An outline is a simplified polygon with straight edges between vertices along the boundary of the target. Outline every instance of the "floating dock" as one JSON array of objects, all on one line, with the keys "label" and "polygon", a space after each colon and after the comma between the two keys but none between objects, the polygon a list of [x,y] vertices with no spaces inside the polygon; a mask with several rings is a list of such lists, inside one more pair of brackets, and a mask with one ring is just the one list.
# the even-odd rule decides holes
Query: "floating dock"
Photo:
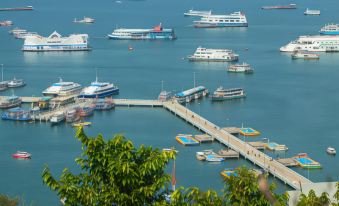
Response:
[{"label": "floating dock", "polygon": [[198,141],[199,141],[199,143],[211,142],[215,139],[214,138],[207,134],[203,134],[201,135],[195,135],[194,138],[195,139]]},{"label": "floating dock", "polygon": [[296,162],[294,159],[295,158],[279,158],[281,159],[277,159],[277,161],[287,167],[291,167],[298,166],[297,160]]},{"label": "floating dock", "polygon": [[199,145],[199,141],[198,141],[195,139],[194,139],[192,135],[184,134],[179,134],[176,136],[176,140],[181,144],[186,146]]},{"label": "floating dock", "polygon": [[266,148],[269,150],[274,151],[285,151],[289,149],[287,148],[286,145],[279,144],[275,142],[270,142],[266,144]]},{"label": "floating dock", "polygon": [[244,136],[259,136],[260,134],[260,132],[252,128],[240,128],[240,134]]},{"label": "floating dock", "polygon": [[222,129],[231,134],[239,134],[240,132],[240,128],[234,127],[224,127],[226,128],[222,128]]},{"label": "floating dock", "polygon": [[319,169],[321,168],[321,164],[318,162],[317,162],[309,157],[306,153],[301,153],[303,154],[298,154],[297,156],[293,157],[294,159],[300,167],[310,169]]},{"label": "floating dock", "polygon": [[238,158],[240,157],[239,152],[235,151],[231,149],[224,149],[226,150],[221,150],[218,152],[218,156],[221,157],[225,158],[226,159],[234,158]]},{"label": "floating dock", "polygon": [[248,142],[248,144],[255,148],[259,150],[264,150],[266,147],[267,143],[261,141],[257,141],[255,142]]}]

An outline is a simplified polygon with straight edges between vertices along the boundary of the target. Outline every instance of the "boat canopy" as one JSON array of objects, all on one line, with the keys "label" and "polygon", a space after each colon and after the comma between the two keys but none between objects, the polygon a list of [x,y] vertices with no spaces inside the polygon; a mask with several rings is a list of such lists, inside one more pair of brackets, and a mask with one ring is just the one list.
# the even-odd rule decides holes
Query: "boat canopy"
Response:
[{"label": "boat canopy", "polygon": [[178,97],[183,97],[194,94],[200,92],[204,91],[205,90],[207,89],[203,86],[200,86],[193,88],[179,93],[175,95]]}]

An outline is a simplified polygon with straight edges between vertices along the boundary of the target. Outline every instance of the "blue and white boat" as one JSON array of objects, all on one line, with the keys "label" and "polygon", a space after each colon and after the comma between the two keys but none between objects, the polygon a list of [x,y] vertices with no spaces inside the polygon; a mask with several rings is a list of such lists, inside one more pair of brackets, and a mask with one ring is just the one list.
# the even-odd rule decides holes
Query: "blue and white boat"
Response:
[{"label": "blue and white boat", "polygon": [[329,24],[325,25],[325,26],[321,28],[320,33],[320,34],[325,35],[339,35],[339,24]]},{"label": "blue and white boat", "polygon": [[15,107],[15,108],[10,109],[3,113],[1,117],[4,120],[24,121],[28,121],[32,119],[29,111],[23,110],[23,109],[19,107]]},{"label": "blue and white boat", "polygon": [[173,29],[164,29],[161,24],[160,24],[151,29],[127,29],[123,28],[115,29],[112,33],[108,35],[109,39],[122,40],[150,40],[163,39],[172,40],[176,39],[176,37]]},{"label": "blue and white boat", "polygon": [[180,92],[175,95],[175,99],[180,103],[186,103],[190,102],[195,99],[197,99],[204,96],[208,95],[209,92],[208,91],[204,86],[199,86],[188,90]]},{"label": "blue and white boat", "polygon": [[113,84],[106,82],[100,82],[99,83],[98,78],[96,78],[96,81],[91,83],[91,85],[83,89],[79,96],[81,98],[103,98],[114,95],[118,95],[119,93],[119,88]]},{"label": "blue and white boat", "polygon": [[194,21],[194,26],[197,28],[208,28],[227,27],[247,27],[248,25],[246,17],[244,13],[240,12],[235,12],[228,15],[211,15],[203,16],[200,20],[196,21]]}]

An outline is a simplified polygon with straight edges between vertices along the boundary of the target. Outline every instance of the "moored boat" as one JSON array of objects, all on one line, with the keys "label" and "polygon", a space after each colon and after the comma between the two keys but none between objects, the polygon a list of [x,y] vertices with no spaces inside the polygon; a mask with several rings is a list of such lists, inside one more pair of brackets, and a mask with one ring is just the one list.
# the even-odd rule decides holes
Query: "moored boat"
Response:
[{"label": "moored boat", "polygon": [[172,93],[164,90],[162,91],[161,91],[158,97],[158,100],[161,101],[166,101],[170,99],[171,99],[172,95],[173,97]]},{"label": "moored boat", "polygon": [[184,16],[199,16],[199,17],[211,15],[212,13],[212,11],[211,10],[207,11],[202,11],[190,9],[189,11],[184,13]]},{"label": "moored boat", "polygon": [[81,98],[103,98],[108,97],[114,95],[118,95],[119,93],[119,88],[115,85],[108,82],[99,82],[96,74],[96,80],[93,82],[92,82],[90,86],[84,88],[81,92],[79,96]]},{"label": "moored boat", "polygon": [[296,40],[291,42],[286,45],[281,47],[280,50],[282,52],[294,52],[298,50],[304,51],[315,52],[339,52],[339,35],[332,35],[334,36],[328,35],[313,35],[311,36],[301,36]]},{"label": "moored boat", "polygon": [[12,80],[8,81],[7,87],[8,86],[10,88],[22,87],[26,85],[26,84],[23,79],[16,79],[15,76]]},{"label": "moored boat", "polygon": [[115,105],[113,99],[105,98],[107,99],[97,99],[95,102],[95,110],[109,110],[113,108],[114,108]]},{"label": "moored boat", "polygon": [[232,50],[224,49],[209,49],[201,47],[198,47],[193,55],[191,55],[187,57],[189,61],[211,61],[220,62],[237,61],[239,57],[239,55],[234,53]]},{"label": "moored boat", "polygon": [[212,100],[215,101],[220,101],[224,100],[237,99],[246,97],[246,96],[243,89],[241,88],[224,89],[223,87],[219,87],[213,94],[212,96]]},{"label": "moored boat", "polygon": [[16,152],[16,153],[12,155],[13,158],[20,159],[29,159],[31,158],[31,154],[27,152],[19,151]]},{"label": "moored boat", "polygon": [[248,25],[247,20],[245,14],[239,11],[240,12],[236,12],[226,15],[209,15],[203,16],[200,20],[196,21],[194,21],[194,27],[197,28],[210,28],[229,27],[247,27]]},{"label": "moored boat", "polygon": [[24,110],[18,107],[14,107],[16,108],[12,108],[3,113],[1,117],[4,120],[23,121],[28,121],[32,119],[29,111]]},{"label": "moored boat", "polygon": [[66,112],[66,122],[69,123],[75,122],[79,121],[80,117],[78,114],[77,110],[78,109],[75,108],[71,109],[67,111]]},{"label": "moored boat", "polygon": [[8,108],[11,108],[20,106],[22,102],[21,98],[17,96],[11,95],[13,96],[6,96],[0,99],[0,107],[1,109],[6,108],[4,109]]},{"label": "moored boat", "polygon": [[336,152],[335,148],[331,147],[328,147],[326,151],[327,153],[331,155],[335,155],[336,153]]},{"label": "moored boat", "polygon": [[80,84],[72,82],[64,82],[61,77],[58,83],[51,84],[53,85],[47,88],[47,89],[43,91],[43,95],[46,96],[55,96],[53,97],[60,96],[66,96],[71,95],[78,94],[81,92],[82,88]]},{"label": "moored boat", "polygon": [[51,116],[50,122],[53,124],[57,124],[65,120],[66,116],[64,112],[60,111],[61,112],[56,112],[55,114]]},{"label": "moored boat", "polygon": [[291,55],[292,59],[298,59],[313,60],[317,60],[321,57],[319,56],[321,55],[313,53],[305,51],[296,51],[292,54]]},{"label": "moored boat", "polygon": [[200,98],[201,97],[208,95],[209,91],[203,86],[199,86],[188,90],[186,90],[176,94],[174,97],[179,103],[187,103],[195,99],[196,99],[196,97]]},{"label": "moored boat", "polygon": [[250,65],[244,62],[241,64],[232,64],[228,67],[227,71],[230,72],[239,73],[243,73],[250,74],[254,72],[254,71],[250,66]]},{"label": "moored boat", "polygon": [[6,81],[4,81],[3,66],[3,64],[1,64],[2,68],[1,66],[1,72],[2,76],[0,84],[0,91],[3,91],[7,89],[8,87],[8,82]]},{"label": "moored boat", "polygon": [[325,26],[321,28],[320,33],[322,35],[339,35],[339,24],[326,24]]},{"label": "moored boat", "polygon": [[92,105],[80,107],[79,110],[79,115],[80,117],[84,117],[93,115],[95,107],[95,106],[93,103]]}]

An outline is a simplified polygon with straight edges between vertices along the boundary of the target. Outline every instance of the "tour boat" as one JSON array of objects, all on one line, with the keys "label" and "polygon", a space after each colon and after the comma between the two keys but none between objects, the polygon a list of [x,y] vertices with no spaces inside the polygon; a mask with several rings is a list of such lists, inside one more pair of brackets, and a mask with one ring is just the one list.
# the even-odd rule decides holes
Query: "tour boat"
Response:
[{"label": "tour boat", "polygon": [[201,11],[190,9],[189,11],[184,13],[184,16],[199,16],[199,17],[211,15],[212,13],[212,11],[211,10],[207,11]]},{"label": "tour boat", "polygon": [[254,71],[250,66],[250,65],[244,62],[241,64],[233,64],[229,66],[227,70],[228,72],[241,73],[245,73],[250,74],[248,73],[253,73]]},{"label": "tour boat", "polygon": [[246,97],[246,96],[243,89],[241,88],[224,89],[224,88],[220,86],[213,94],[212,97],[212,101],[220,101],[224,100],[237,99]]},{"label": "tour boat", "polygon": [[203,16],[200,20],[196,21],[194,21],[194,27],[197,28],[210,28],[229,27],[247,27],[248,25],[247,20],[245,14],[239,11],[240,12],[236,12],[226,15],[211,15]]},{"label": "tour boat", "polygon": [[304,15],[320,15],[321,11],[320,13],[320,10],[311,10],[307,8],[305,12],[304,11]]},{"label": "tour boat", "polygon": [[79,121],[80,117],[78,114],[77,109],[73,108],[75,109],[71,109],[67,111],[66,112],[66,122],[70,123]]},{"label": "tour boat", "polygon": [[93,115],[95,107],[95,105],[89,105],[91,106],[87,106],[81,107],[79,109],[79,115],[80,117],[84,117],[88,116]]},{"label": "tour boat", "polygon": [[209,162],[221,162],[225,160],[224,158],[220,157],[216,156],[218,155],[212,154],[208,154],[210,155],[206,155],[206,161]]},{"label": "tour boat", "polygon": [[22,121],[28,121],[32,120],[30,113],[30,111],[24,110],[18,107],[16,107],[8,110],[1,115],[2,120]]},{"label": "tour boat", "polygon": [[16,153],[12,155],[13,158],[20,159],[29,159],[31,158],[31,154],[27,152],[19,151],[16,152]]},{"label": "tour boat", "polygon": [[232,50],[224,49],[209,49],[201,47],[198,47],[193,55],[191,55],[187,57],[189,61],[211,61],[220,62],[237,61],[239,56],[239,55],[234,53]]},{"label": "tour boat", "polygon": [[100,82],[98,81],[98,77],[96,74],[96,78],[94,82],[92,82],[90,86],[84,88],[80,94],[79,97],[82,98],[103,98],[114,95],[118,95],[119,93],[119,88],[115,85],[111,83],[107,82]]},{"label": "tour boat", "polygon": [[300,36],[297,40],[293,41],[286,45],[280,48],[281,53],[282,52],[293,52],[297,50],[313,52],[339,52],[339,35],[315,35],[311,36]]},{"label": "tour boat", "polygon": [[93,23],[96,21],[92,18],[88,17],[84,17],[82,20],[78,20],[75,18],[73,22],[76,23]]},{"label": "tour boat", "polygon": [[97,99],[95,103],[95,110],[109,110],[113,108],[114,108],[115,105],[113,99]]},{"label": "tour boat", "polygon": [[305,51],[296,51],[292,54],[291,55],[292,59],[300,59],[311,60],[315,59],[316,60],[320,58],[320,55],[318,54],[312,53]]},{"label": "tour boat", "polygon": [[43,91],[43,95],[46,96],[55,96],[53,97],[60,96],[65,96],[77,94],[81,92],[82,88],[80,84],[72,82],[64,82],[61,77],[58,83],[51,84],[53,85],[47,88],[47,89]]},{"label": "tour boat", "polygon": [[51,117],[50,122],[53,124],[57,124],[65,120],[66,116],[64,112],[60,111],[58,112],[57,112],[53,115]]},{"label": "tour boat", "polygon": [[326,24],[325,26],[321,28],[320,33],[322,35],[339,35],[339,24]]},{"label": "tour boat", "polygon": [[6,108],[4,109],[8,108],[11,108],[20,106],[22,102],[21,98],[17,96],[11,95],[13,96],[6,96],[0,99],[0,107],[1,109]]},{"label": "tour boat", "polygon": [[26,85],[26,84],[23,79],[16,79],[15,76],[12,80],[8,81],[8,87],[11,88],[22,87]]},{"label": "tour boat", "polygon": [[326,151],[327,151],[328,154],[335,155],[336,154],[336,150],[332,147],[328,147]]}]

